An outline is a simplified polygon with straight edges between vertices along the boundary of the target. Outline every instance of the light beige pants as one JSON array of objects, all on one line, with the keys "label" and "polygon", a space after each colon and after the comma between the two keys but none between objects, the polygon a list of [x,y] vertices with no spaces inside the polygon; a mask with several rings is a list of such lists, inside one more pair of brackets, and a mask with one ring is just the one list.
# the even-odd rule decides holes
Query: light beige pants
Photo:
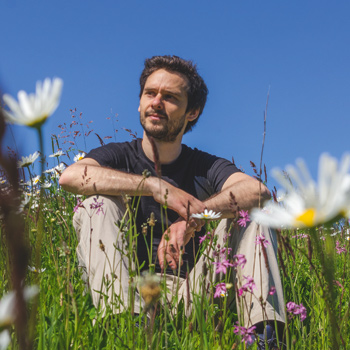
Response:
[{"label": "light beige pants", "polygon": [[[126,245],[124,232],[119,230],[116,221],[125,219],[126,207],[121,197],[93,196],[83,202],[84,208],[79,208],[73,219],[74,226],[77,234],[79,243],[77,249],[79,264],[83,271],[83,277],[87,282],[92,295],[94,306],[104,309],[106,300],[115,312],[120,312],[128,306],[130,281],[129,274],[129,260],[126,256]],[[246,283],[245,277],[254,277],[255,287],[252,293],[248,291],[240,297],[236,294],[237,310],[241,324],[247,327],[266,320],[276,320],[285,323],[285,311],[283,293],[276,256],[277,248],[276,232],[265,227],[259,226],[254,222],[250,223],[246,228],[233,227],[230,220],[222,219],[215,232],[218,237],[218,243],[222,248],[226,239],[233,255],[238,254],[245,255],[247,262],[244,268],[231,269],[231,282],[238,287],[236,292]],[[183,297],[187,316],[191,311],[193,294],[202,295],[202,286],[218,282],[223,276],[214,272],[203,275],[203,264],[210,265],[209,257],[215,260],[212,249],[208,254],[203,254],[189,275],[188,282],[184,279],[171,275],[166,275],[167,291],[167,298],[170,302],[176,295],[179,301]],[[265,258],[260,245],[255,244],[256,236],[263,233],[268,241]],[[134,298],[134,312],[139,313],[144,304],[142,299],[136,291]],[[91,209],[90,205],[95,203],[96,197],[100,203],[103,199],[103,212],[96,213],[98,209]],[[228,304],[234,300],[234,293],[230,291]],[[271,287],[275,287],[276,291],[273,295],[269,294]]]}]

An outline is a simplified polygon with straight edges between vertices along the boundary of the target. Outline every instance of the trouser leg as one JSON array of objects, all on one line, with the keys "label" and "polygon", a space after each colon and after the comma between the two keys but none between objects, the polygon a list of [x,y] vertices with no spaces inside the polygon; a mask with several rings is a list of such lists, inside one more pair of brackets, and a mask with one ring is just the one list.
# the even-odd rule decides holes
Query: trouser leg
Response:
[{"label": "trouser leg", "polygon": [[[104,312],[107,302],[114,312],[119,313],[128,307],[129,299],[129,262],[126,255],[126,248],[124,232],[120,230],[116,224],[120,220],[124,220],[127,225],[127,218],[125,218],[126,207],[121,197],[101,196],[93,196],[86,199],[83,203],[84,207],[80,208],[73,218],[73,222],[78,238],[77,256],[78,256],[79,265],[83,270],[83,277],[86,281],[91,292],[93,302],[96,307],[101,307]],[[141,300],[137,292],[134,298],[134,312],[139,313]],[[96,204],[96,198],[99,203],[104,201],[100,211],[93,208]]]},{"label": "trouser leg", "polygon": [[[238,290],[248,281],[243,277],[253,277],[256,288],[253,288],[253,293],[246,291],[240,296],[236,293],[237,308],[240,322],[247,327],[268,320],[276,320],[285,323],[285,310],[283,292],[277,258],[277,239],[275,231],[263,226],[259,225],[255,222],[251,222],[246,228],[237,229],[233,231],[231,235],[234,254],[241,254],[245,255],[247,262],[244,268],[238,267],[236,275],[236,283]],[[261,244],[256,244],[256,237],[263,234],[269,243],[266,243],[265,255]],[[274,293],[269,294],[273,286],[275,290]]]},{"label": "trouser leg", "polygon": [[[254,222],[250,223],[246,228],[242,228],[237,225],[231,225],[231,220],[222,219],[215,232],[217,236],[217,243],[221,248],[226,246],[232,249],[232,255],[236,255],[241,254],[245,255],[247,262],[243,269],[238,267],[237,272],[233,269],[227,271],[231,277],[228,281],[240,288],[246,283],[245,277],[253,277],[256,287],[253,291],[253,294],[246,292],[239,299],[237,295],[237,310],[241,323],[247,327],[265,320],[277,320],[285,323],[284,302],[283,293],[277,261],[277,242],[275,232],[265,227],[259,226]],[[181,281],[179,292],[188,308],[186,313],[188,316],[191,310],[192,293],[200,296],[203,292],[203,286],[207,290],[208,283],[211,284],[216,283],[223,279],[223,274],[216,274],[214,269],[213,273],[208,272],[205,277],[202,272],[206,270],[205,265],[212,264],[212,261],[216,261],[214,250],[212,248],[207,254],[203,254],[189,275],[189,281]],[[269,269],[266,268],[265,258],[261,246],[255,244],[257,235],[263,233],[269,242],[266,249],[266,255]],[[272,296],[269,292],[272,286],[277,290]],[[228,303],[235,299],[230,293]],[[260,300],[267,303],[262,308]]]}]

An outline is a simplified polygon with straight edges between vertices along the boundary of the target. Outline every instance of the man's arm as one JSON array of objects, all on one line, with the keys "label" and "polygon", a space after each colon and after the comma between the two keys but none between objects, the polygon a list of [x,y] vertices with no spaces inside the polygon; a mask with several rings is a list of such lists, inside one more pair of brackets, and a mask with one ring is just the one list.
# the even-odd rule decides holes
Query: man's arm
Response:
[{"label": "man's arm", "polygon": [[62,174],[59,183],[66,190],[77,194],[90,195],[99,194],[103,195],[118,196],[125,194],[133,196],[135,195],[152,196],[158,202],[162,204],[166,203],[169,208],[175,211],[182,217],[187,219],[188,206],[189,204],[189,213],[203,212],[205,208],[204,204],[193,196],[161,179],[154,177],[150,177],[146,178],[141,175],[132,174],[100,166],[98,162],[90,158],[85,158],[67,168]]},{"label": "man's arm", "polygon": [[[238,172],[231,175],[225,182],[221,191],[217,194],[204,201],[207,208],[216,212],[221,212],[223,218],[230,218],[234,217],[234,210],[237,211],[237,206],[242,210],[250,210],[254,207],[262,206],[263,202],[271,198],[270,192],[264,184],[250,176],[243,173]],[[232,205],[234,201],[238,204],[233,206]]]},{"label": "man's arm", "polygon": [[[225,182],[222,189],[219,193],[204,201],[205,207],[216,212],[221,212],[223,218],[231,218],[235,216],[234,209],[237,213],[237,206],[242,210],[249,210],[257,206],[262,205],[264,201],[270,199],[270,193],[265,185],[253,178],[243,173],[238,172],[231,175]],[[172,269],[176,269],[179,262],[179,255],[184,251],[185,247],[194,231],[200,229],[201,225],[197,221],[197,228],[189,227],[185,221],[180,219],[169,227],[170,230],[168,242],[164,238],[164,233],[158,248],[158,260],[163,269],[166,261]],[[233,205],[233,199],[238,205]]]}]

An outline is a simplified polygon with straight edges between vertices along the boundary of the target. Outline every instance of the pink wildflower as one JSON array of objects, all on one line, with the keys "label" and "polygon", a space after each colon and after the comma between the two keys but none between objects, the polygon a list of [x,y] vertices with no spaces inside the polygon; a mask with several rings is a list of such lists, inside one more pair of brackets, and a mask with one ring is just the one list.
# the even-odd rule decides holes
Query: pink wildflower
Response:
[{"label": "pink wildflower", "polygon": [[234,255],[234,257],[236,260],[234,263],[234,267],[241,266],[242,270],[243,269],[247,261],[246,260],[245,255],[241,254],[237,254],[239,255]]},{"label": "pink wildflower", "polygon": [[299,315],[300,313],[300,318],[301,322],[306,319],[307,315],[307,311],[305,307],[304,307],[302,303],[299,305],[293,302],[288,302],[286,306],[287,308],[287,312],[289,312],[295,315]]},{"label": "pink wildflower", "polygon": [[81,203],[83,203],[80,198],[77,198],[77,204],[74,208],[73,210],[75,214],[76,213],[77,213],[79,208],[85,208],[83,204]]},{"label": "pink wildflower", "polygon": [[97,216],[101,211],[104,216],[104,211],[102,207],[103,205],[103,198],[101,202],[98,202],[96,197],[94,198],[93,198],[95,203],[91,203],[90,205],[90,209],[97,209],[96,214]]},{"label": "pink wildflower", "polygon": [[248,346],[253,344],[255,340],[255,335],[254,335],[256,327],[255,326],[249,327],[251,328],[246,328],[242,326],[235,325],[234,328],[234,333],[237,334],[241,335],[242,338],[242,342],[246,343]]},{"label": "pink wildflower", "polygon": [[242,211],[239,211],[240,216],[241,218],[236,222],[242,227],[246,227],[247,223],[247,222],[251,221],[249,216],[248,211],[240,210]]},{"label": "pink wildflower", "polygon": [[336,241],[336,250],[338,254],[339,254],[343,253],[347,251],[345,247],[344,245],[344,247],[340,246],[340,242],[338,241]]},{"label": "pink wildflower", "polygon": [[228,257],[229,254],[230,256],[231,251],[232,253],[232,248],[228,248],[225,247],[221,248],[221,249],[219,253],[222,258],[226,258],[226,253]]},{"label": "pink wildflower", "polygon": [[199,239],[199,244],[202,244],[206,239],[210,240],[212,237],[213,236],[211,232],[206,232],[208,233],[203,236],[200,236]]},{"label": "pink wildflower", "polygon": [[296,238],[297,239],[302,238],[306,238],[309,236],[306,234],[296,234],[298,235],[293,235],[292,238]]},{"label": "pink wildflower", "polygon": [[215,295],[214,293],[214,298],[216,298],[226,296],[227,291],[226,284],[227,283],[220,283],[216,286]]},{"label": "pink wildflower", "polygon": [[263,245],[266,249],[267,247],[267,245],[271,243],[265,238],[264,234],[261,234],[257,236],[255,242],[256,245]]},{"label": "pink wildflower", "polygon": [[276,292],[276,288],[273,286],[272,286],[269,291],[269,295],[274,295]]},{"label": "pink wildflower", "polygon": [[240,296],[245,292],[249,291],[249,289],[251,293],[253,293],[253,289],[257,287],[256,286],[253,278],[249,276],[247,277],[243,276],[247,281],[239,290],[239,296]]},{"label": "pink wildflower", "polygon": [[216,266],[216,273],[218,274],[222,272],[222,273],[226,274],[227,273],[227,269],[228,267],[232,267],[235,265],[231,263],[230,263],[228,259],[223,260],[218,262],[216,262],[212,263]]}]

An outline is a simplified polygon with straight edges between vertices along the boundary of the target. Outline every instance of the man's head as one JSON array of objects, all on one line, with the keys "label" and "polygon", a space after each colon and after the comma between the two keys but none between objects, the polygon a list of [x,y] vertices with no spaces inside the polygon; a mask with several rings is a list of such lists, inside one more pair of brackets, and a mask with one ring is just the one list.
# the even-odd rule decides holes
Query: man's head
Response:
[{"label": "man's head", "polygon": [[156,56],[145,60],[145,66],[140,77],[140,98],[141,98],[146,82],[149,76],[156,71],[162,69],[171,72],[183,75],[187,81],[187,97],[188,101],[186,109],[186,112],[194,111],[198,111],[198,117],[188,123],[185,130],[185,133],[191,130],[198,120],[204,108],[206,102],[208,91],[207,87],[204,81],[197,71],[196,66],[191,61],[187,61],[176,56]]}]

